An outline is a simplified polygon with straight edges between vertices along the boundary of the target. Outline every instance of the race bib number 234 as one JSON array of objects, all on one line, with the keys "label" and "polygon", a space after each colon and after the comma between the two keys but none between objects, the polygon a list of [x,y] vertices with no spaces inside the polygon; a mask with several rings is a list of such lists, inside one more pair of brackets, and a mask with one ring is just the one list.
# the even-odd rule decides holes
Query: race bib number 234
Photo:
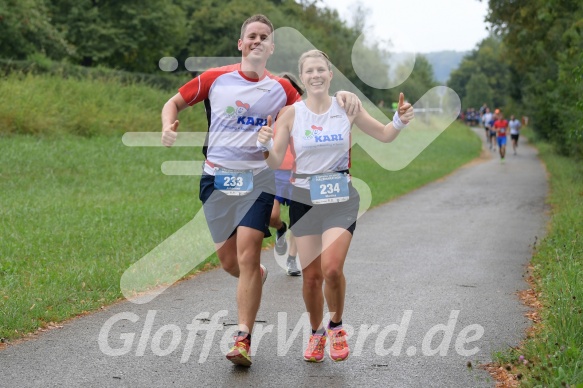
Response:
[{"label": "race bib number 234", "polygon": [[348,176],[344,173],[333,172],[329,173],[315,175],[310,178],[310,195],[313,204],[320,204],[342,202],[349,200]]}]

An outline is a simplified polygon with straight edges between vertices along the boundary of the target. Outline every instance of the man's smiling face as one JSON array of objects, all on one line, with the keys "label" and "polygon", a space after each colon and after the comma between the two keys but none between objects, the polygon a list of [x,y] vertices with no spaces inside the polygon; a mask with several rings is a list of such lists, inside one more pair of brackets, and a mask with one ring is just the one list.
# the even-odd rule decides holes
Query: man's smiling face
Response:
[{"label": "man's smiling face", "polygon": [[238,49],[242,52],[242,56],[248,60],[256,60],[266,62],[269,57],[273,52],[274,48],[272,32],[269,26],[260,22],[253,22],[246,27],[244,35],[238,42]]}]

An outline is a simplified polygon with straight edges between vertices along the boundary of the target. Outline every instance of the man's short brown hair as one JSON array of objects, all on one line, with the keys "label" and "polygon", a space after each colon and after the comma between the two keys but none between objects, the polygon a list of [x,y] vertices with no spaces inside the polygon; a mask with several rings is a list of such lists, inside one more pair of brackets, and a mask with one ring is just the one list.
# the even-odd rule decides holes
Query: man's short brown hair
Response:
[{"label": "man's short brown hair", "polygon": [[250,17],[242,24],[241,31],[240,39],[243,39],[245,31],[248,25],[254,22],[259,22],[264,24],[268,26],[270,29],[272,36],[272,41],[273,39],[273,35],[274,29],[273,25],[269,19],[264,15],[260,14],[257,14]]}]

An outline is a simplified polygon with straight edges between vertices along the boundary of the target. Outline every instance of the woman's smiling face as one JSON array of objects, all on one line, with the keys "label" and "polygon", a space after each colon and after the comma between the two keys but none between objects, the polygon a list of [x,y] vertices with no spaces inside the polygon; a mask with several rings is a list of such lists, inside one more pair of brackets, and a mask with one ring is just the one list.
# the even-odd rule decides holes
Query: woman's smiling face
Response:
[{"label": "woman's smiling face", "polygon": [[301,79],[304,85],[309,92],[314,93],[323,92],[328,93],[332,76],[332,72],[329,68],[326,59],[317,57],[307,57],[303,62],[301,66]]}]

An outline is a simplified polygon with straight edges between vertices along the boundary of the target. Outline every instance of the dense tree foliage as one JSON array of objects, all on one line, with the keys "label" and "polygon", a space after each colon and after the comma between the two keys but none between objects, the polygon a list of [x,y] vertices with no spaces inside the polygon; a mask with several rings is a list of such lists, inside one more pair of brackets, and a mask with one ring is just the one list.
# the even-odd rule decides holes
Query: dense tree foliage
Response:
[{"label": "dense tree foliage", "polygon": [[0,57],[18,59],[23,59],[34,53],[45,53],[55,57],[62,57],[71,53],[71,47],[63,35],[53,23],[49,15],[48,6],[46,0],[3,0],[0,4]]},{"label": "dense tree foliage", "polygon": [[[240,0],[123,0],[5,0],[0,3],[0,59],[21,60],[42,55],[53,60],[66,62],[87,67],[104,67],[140,73],[160,73],[159,60],[163,57],[176,57],[180,66],[177,72],[186,71],[184,64],[188,57],[238,57],[237,42],[242,22],[252,14],[262,13],[268,16],[276,27],[293,27],[316,47],[329,53],[334,66],[372,100],[396,100],[397,90],[377,89],[368,85],[357,76],[352,66],[351,58],[353,46],[365,28],[367,8],[361,6],[356,9],[352,26],[341,20],[337,12],[328,8],[319,0],[258,0],[251,2]],[[387,54],[374,42],[368,42],[359,52],[375,74],[388,76]],[[295,64],[299,55],[291,50],[279,59]],[[420,89],[429,89],[430,84],[415,86]],[[433,82],[423,74],[416,78]],[[279,46],[276,35],[276,51]]]},{"label": "dense tree foliage", "polygon": [[462,102],[462,105],[466,107],[481,107],[483,103],[488,104],[489,101],[493,101],[493,92],[488,82],[487,76],[482,71],[471,75],[466,86],[466,92]]},{"label": "dense tree foliage", "polygon": [[459,67],[451,73],[448,85],[457,92],[460,97],[464,109],[473,107],[478,108],[485,102],[491,107],[501,107],[507,105],[507,98],[512,86],[509,67],[503,55],[503,44],[498,37],[490,36],[478,44],[477,48],[468,54],[462,61]]},{"label": "dense tree foliage", "polygon": [[431,88],[437,85],[437,84],[434,80],[433,68],[424,55],[417,54],[413,71],[403,84],[399,88],[405,95],[409,101],[414,102],[418,100]]},{"label": "dense tree foliage", "polygon": [[99,65],[132,71],[149,72],[156,71],[158,60],[162,57],[171,54],[186,42],[186,14],[181,8],[172,2],[161,0],[126,0],[122,1],[110,0],[49,0],[48,5],[53,23],[64,35],[66,40],[74,47],[74,53],[69,57],[72,61],[86,66]]},{"label": "dense tree foliage", "polygon": [[581,52],[583,52],[583,2],[570,0],[535,0],[528,2],[519,2],[504,0],[490,0],[490,12],[488,18],[495,28],[496,32],[502,36],[507,47],[505,54],[516,71],[516,79],[521,89],[521,101],[531,116],[538,131],[542,136],[555,142],[564,153],[582,153],[583,132],[579,124],[583,114],[576,104],[583,97],[583,83],[575,76],[577,69],[581,64]]},{"label": "dense tree foliage", "polygon": [[451,74],[448,84],[459,93],[464,104],[475,104],[473,98],[464,98],[471,94],[477,94],[475,76],[480,73],[486,76],[492,92],[491,106],[519,109],[527,116],[536,132],[545,139],[552,141],[563,154],[583,157],[583,77],[581,77],[583,57],[583,2],[571,0],[533,0],[528,2],[509,0],[489,0],[489,12],[487,20],[491,23],[493,35],[481,43],[478,48],[465,58],[458,69]]}]

